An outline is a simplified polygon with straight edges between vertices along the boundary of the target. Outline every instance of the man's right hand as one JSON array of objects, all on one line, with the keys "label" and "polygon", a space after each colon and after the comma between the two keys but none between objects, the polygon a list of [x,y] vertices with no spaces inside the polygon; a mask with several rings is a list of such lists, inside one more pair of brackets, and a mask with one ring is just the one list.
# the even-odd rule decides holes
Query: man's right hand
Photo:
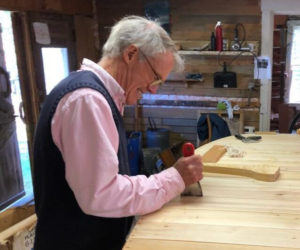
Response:
[{"label": "man's right hand", "polygon": [[194,183],[200,181],[203,177],[203,173],[202,175],[203,168],[202,159],[200,155],[191,155],[193,156],[179,158],[177,162],[173,165],[177,170],[181,176],[185,184],[185,186],[188,186]]}]

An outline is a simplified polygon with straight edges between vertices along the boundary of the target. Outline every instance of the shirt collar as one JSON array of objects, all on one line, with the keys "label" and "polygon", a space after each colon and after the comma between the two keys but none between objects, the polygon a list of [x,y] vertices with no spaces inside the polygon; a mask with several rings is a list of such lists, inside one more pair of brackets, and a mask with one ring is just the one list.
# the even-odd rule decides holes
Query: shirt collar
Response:
[{"label": "shirt collar", "polygon": [[125,100],[125,93],[124,91],[117,81],[105,70],[99,65],[88,59],[84,58],[81,65],[80,70],[87,70],[91,71],[98,76],[101,81],[104,85],[113,99],[121,114],[123,114],[124,110]]}]

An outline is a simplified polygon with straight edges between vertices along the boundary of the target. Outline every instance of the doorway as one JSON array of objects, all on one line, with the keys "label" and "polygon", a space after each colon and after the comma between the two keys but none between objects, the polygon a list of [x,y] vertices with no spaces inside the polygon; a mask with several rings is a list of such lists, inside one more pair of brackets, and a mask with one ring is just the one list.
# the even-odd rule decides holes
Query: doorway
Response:
[{"label": "doorway", "polygon": [[[22,101],[18,71],[17,67],[13,33],[11,19],[11,13],[8,11],[0,11],[1,36],[3,53],[1,55],[3,62],[1,66],[7,73],[10,86],[10,93],[2,100],[12,104],[13,110],[14,121],[11,122],[11,126],[15,124],[16,132],[16,140],[13,140],[13,136],[7,143],[17,144],[17,149],[9,148],[13,151],[4,150],[6,152],[2,152],[5,156],[9,156],[10,160],[6,161],[6,163],[2,162],[1,170],[2,170],[5,177],[2,184],[5,190],[0,198],[2,202],[2,209],[14,203],[19,198],[25,194],[26,200],[31,200],[33,197],[33,193],[31,173],[28,146],[28,142],[25,123],[22,119],[22,112],[20,113]],[[23,182],[24,188],[15,189],[12,185]],[[21,173],[17,175],[11,174],[13,167],[15,171],[19,171],[18,166],[21,165]],[[7,109],[2,112],[7,113]]]},{"label": "doorway", "polygon": [[[18,182],[20,187],[24,184],[27,196],[33,199],[33,192],[31,175],[33,168],[32,159],[34,131],[43,102],[46,96],[57,83],[77,67],[76,58],[74,25],[72,16],[66,15],[31,12],[18,12],[0,11],[1,22],[5,23],[5,29],[3,31],[5,45],[3,52],[10,78],[10,84],[6,84],[11,88],[12,92],[10,100],[14,107],[14,114],[17,126],[17,136],[18,152],[14,158],[19,157],[22,170],[19,177],[19,181],[10,184],[12,188]],[[11,179],[3,177],[2,183],[9,183]],[[4,167],[6,170],[11,168],[10,164]],[[3,193],[7,195],[7,190],[3,189]],[[23,200],[18,204],[23,204]]]}]

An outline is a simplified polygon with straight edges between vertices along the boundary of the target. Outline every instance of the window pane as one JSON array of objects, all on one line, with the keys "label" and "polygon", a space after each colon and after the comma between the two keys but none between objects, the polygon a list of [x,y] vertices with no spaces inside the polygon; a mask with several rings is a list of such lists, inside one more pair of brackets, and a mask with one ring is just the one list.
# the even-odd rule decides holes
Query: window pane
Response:
[{"label": "window pane", "polygon": [[292,103],[300,103],[300,26],[294,26],[293,32],[291,56],[291,72],[292,76],[291,77],[291,84],[289,96],[289,102]]},{"label": "window pane", "polygon": [[50,94],[48,93],[53,89],[55,85],[69,74],[68,52],[67,48],[42,48],[42,53],[44,72],[46,88],[46,94]]}]

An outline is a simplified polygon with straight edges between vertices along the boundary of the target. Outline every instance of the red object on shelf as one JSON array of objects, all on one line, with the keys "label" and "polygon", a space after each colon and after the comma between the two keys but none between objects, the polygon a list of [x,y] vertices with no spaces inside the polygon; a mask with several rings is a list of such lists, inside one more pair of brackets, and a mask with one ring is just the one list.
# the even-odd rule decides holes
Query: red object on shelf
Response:
[{"label": "red object on shelf", "polygon": [[191,143],[184,143],[183,147],[182,148],[183,156],[186,157],[193,155],[194,155],[194,151],[195,151],[194,145]]},{"label": "red object on shelf", "polygon": [[215,28],[216,44],[216,50],[218,51],[222,51],[223,49],[223,39],[222,30],[221,23],[222,22],[218,21]]}]

